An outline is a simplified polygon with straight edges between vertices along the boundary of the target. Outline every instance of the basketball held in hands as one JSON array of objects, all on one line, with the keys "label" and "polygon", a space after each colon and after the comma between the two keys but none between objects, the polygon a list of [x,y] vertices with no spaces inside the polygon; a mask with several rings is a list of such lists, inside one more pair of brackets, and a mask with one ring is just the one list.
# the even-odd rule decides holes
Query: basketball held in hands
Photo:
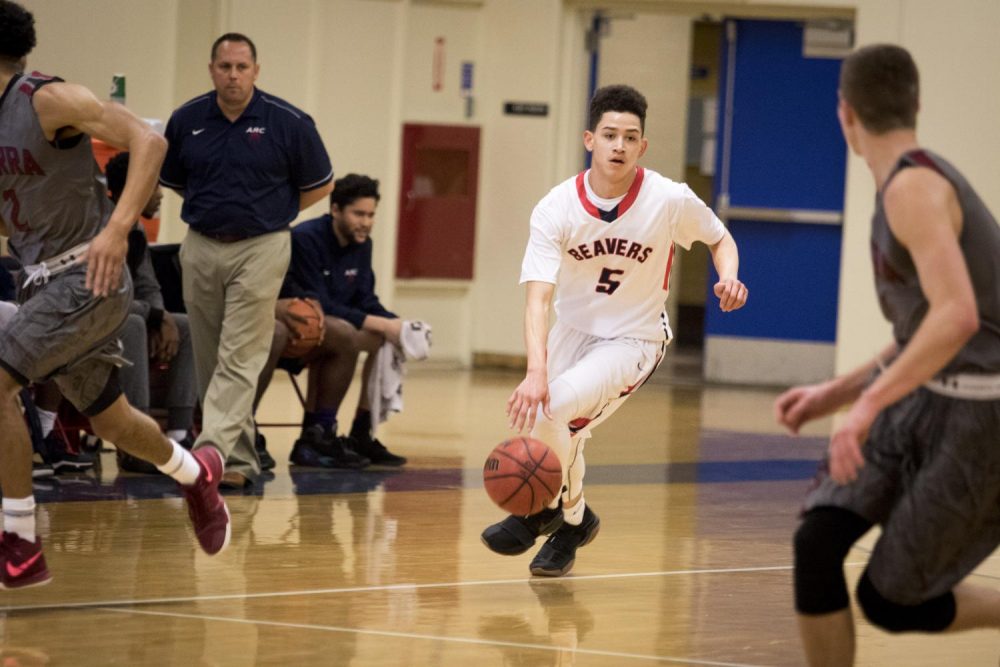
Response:
[{"label": "basketball held in hands", "polygon": [[289,338],[282,355],[283,357],[300,358],[306,355],[319,345],[322,340],[323,332],[323,313],[311,302],[301,299],[294,299],[288,304],[287,311],[292,317],[286,318],[285,322],[289,325]]}]

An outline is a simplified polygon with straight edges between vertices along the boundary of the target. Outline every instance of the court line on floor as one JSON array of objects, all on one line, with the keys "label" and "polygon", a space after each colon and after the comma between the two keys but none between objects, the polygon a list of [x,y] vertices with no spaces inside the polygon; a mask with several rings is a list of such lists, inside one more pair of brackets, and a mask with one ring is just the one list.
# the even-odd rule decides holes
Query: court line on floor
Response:
[{"label": "court line on floor", "polygon": [[[736,568],[713,568],[585,575],[573,575],[558,579],[527,578],[427,583],[403,583],[379,585],[249,593],[243,593],[122,600],[108,600],[13,606],[0,606],[0,611],[21,611],[103,607],[114,607],[212,601],[243,600],[352,593],[364,593],[442,588],[455,588],[512,584],[526,584],[530,582],[558,581],[563,582],[604,580],[710,574],[731,574],[790,571],[793,565]],[[848,562],[845,566],[865,565],[861,562]]]},{"label": "court line on floor", "polygon": [[660,656],[581,648],[569,649],[555,645],[513,642],[391,631],[297,623],[174,612],[127,609],[116,607],[98,607],[94,610],[115,613],[180,618],[195,620],[224,622],[285,628],[347,633],[404,639],[413,639],[487,646],[505,647],[549,651],[571,651],[576,654],[632,659],[637,660],[702,665],[713,667],[758,667],[748,663],[735,663],[666,656]]}]

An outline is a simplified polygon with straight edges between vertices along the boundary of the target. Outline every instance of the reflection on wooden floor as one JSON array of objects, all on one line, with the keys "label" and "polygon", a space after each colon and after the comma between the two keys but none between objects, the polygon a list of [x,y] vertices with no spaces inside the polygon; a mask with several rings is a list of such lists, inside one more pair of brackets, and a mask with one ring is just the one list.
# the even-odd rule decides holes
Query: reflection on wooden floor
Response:
[{"label": "reflection on wooden floor", "polygon": [[[560,580],[531,579],[527,567],[533,552],[509,559],[491,554],[478,542],[481,529],[501,517],[481,489],[481,462],[491,447],[507,435],[502,408],[517,375],[415,369],[407,379],[405,408],[379,434],[390,448],[412,458],[404,470],[352,472],[289,470],[286,460],[297,429],[275,426],[264,429],[278,464],[274,477],[249,493],[228,496],[235,526],[230,549],[213,559],[198,551],[173,486],[161,477],[118,476],[111,454],[98,475],[60,477],[38,488],[40,528],[55,581],[45,588],[0,593],[0,657],[3,665],[87,664],[172,665],[634,665],[653,663],[703,665],[802,665],[791,606],[790,540],[799,503],[823,448],[827,423],[796,440],[777,434],[770,421],[771,392],[648,383],[588,444],[587,500],[603,520],[600,537],[580,551],[572,575]],[[943,637],[886,635],[862,623],[859,630],[859,665],[996,665],[1000,646],[994,631]],[[286,378],[273,386],[259,417],[262,422],[297,422],[300,412]],[[848,577],[857,579],[873,537],[869,536],[849,557]],[[975,576],[989,585],[1000,578],[1000,559],[992,558]]]}]

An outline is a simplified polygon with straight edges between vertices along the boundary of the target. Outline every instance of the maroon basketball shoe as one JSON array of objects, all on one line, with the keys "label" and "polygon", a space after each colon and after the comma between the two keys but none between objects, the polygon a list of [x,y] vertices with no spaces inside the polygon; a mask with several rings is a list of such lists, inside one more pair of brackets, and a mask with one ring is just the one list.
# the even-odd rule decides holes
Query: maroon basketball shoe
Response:
[{"label": "maroon basketball shoe", "polygon": [[201,466],[201,472],[193,486],[180,486],[188,505],[189,515],[200,545],[207,554],[213,555],[225,549],[229,542],[231,532],[229,511],[218,489],[223,472],[224,462],[222,455],[212,443],[206,443],[191,453]]},{"label": "maroon basketball shoe", "polygon": [[36,538],[35,542],[30,542],[13,533],[3,532],[0,542],[0,561],[2,565],[0,572],[0,584],[5,589],[21,588],[48,584],[52,578],[45,561],[40,538]]}]

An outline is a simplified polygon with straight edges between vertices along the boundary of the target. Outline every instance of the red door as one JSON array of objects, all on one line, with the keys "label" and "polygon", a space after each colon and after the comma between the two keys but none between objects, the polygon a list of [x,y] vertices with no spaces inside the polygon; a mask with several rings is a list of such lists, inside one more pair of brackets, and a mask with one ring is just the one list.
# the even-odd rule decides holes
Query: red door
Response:
[{"label": "red door", "polygon": [[403,147],[396,271],[396,278],[428,278],[473,279],[473,270],[480,131],[479,127],[412,124],[405,124],[403,128]]}]

